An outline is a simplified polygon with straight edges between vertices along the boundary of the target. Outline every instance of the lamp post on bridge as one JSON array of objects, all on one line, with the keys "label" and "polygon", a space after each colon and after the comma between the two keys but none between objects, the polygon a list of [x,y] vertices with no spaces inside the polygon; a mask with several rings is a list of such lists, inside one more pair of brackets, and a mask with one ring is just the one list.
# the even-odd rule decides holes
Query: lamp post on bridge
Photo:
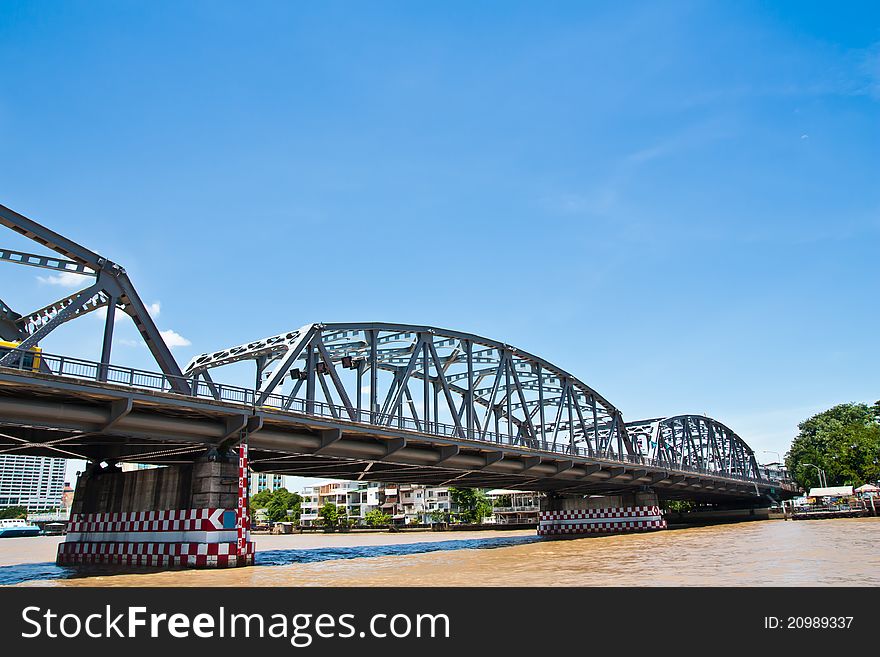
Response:
[{"label": "lamp post on bridge", "polygon": [[771,450],[762,450],[762,453],[772,453],[776,455],[777,457],[777,462],[781,464],[782,464],[782,460],[779,452]]}]

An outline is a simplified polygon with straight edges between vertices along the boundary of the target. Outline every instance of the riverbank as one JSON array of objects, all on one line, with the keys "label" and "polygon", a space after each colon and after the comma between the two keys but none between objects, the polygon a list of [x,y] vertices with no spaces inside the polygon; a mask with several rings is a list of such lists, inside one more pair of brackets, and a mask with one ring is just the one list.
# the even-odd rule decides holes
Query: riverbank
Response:
[{"label": "riverbank", "polygon": [[[282,550],[308,550],[338,548],[342,549],[413,544],[418,543],[435,543],[459,540],[475,540],[535,536],[535,529],[527,530],[452,531],[436,532],[427,531],[409,532],[343,533],[261,534],[254,537],[257,553]],[[38,536],[36,537],[10,538],[0,540],[0,567],[51,562],[55,560],[58,544],[63,541],[64,536]]]}]

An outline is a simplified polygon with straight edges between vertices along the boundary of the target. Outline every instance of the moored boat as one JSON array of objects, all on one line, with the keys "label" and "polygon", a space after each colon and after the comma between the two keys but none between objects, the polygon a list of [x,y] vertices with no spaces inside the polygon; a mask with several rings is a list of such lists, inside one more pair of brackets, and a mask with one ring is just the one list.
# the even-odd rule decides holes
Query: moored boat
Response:
[{"label": "moored boat", "polygon": [[21,519],[0,519],[0,538],[35,536],[41,534],[41,529],[36,525],[29,523],[25,520]]}]

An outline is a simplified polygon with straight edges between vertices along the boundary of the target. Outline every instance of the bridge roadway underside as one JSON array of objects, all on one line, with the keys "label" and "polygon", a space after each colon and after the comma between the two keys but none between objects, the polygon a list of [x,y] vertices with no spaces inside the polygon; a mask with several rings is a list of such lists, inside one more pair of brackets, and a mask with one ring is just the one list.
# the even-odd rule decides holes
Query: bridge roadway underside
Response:
[{"label": "bridge roadway underside", "polygon": [[237,442],[243,429],[247,429],[251,465],[254,471],[323,478],[549,491],[564,495],[615,494],[651,489],[661,498],[725,503],[732,502],[758,503],[767,496],[787,497],[785,491],[763,484],[632,463],[577,457],[487,442],[440,437],[392,427],[382,427],[262,408],[257,411],[247,406],[36,373],[0,369],[0,453],[136,462],[170,465],[189,463],[208,449],[232,447]]}]

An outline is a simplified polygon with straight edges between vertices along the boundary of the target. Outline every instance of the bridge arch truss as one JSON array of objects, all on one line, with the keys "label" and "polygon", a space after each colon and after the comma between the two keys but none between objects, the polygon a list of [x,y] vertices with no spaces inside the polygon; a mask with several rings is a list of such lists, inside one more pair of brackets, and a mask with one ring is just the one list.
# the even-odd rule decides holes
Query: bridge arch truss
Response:
[{"label": "bridge arch truss", "polygon": [[638,457],[618,409],[578,378],[547,361],[502,342],[467,333],[424,326],[383,323],[314,323],[290,332],[195,357],[183,373],[192,379],[197,389],[216,388],[217,369],[242,362],[253,363],[258,405],[286,409],[302,409],[307,413],[331,413],[334,417],[469,439],[558,452],[617,459]]},{"label": "bridge arch truss", "polygon": [[715,419],[700,415],[679,415],[671,417],[659,418],[627,423],[627,431],[639,450],[649,461],[672,468],[686,468],[723,475],[732,475],[760,479],[759,469],[753,450],[731,429]]}]

